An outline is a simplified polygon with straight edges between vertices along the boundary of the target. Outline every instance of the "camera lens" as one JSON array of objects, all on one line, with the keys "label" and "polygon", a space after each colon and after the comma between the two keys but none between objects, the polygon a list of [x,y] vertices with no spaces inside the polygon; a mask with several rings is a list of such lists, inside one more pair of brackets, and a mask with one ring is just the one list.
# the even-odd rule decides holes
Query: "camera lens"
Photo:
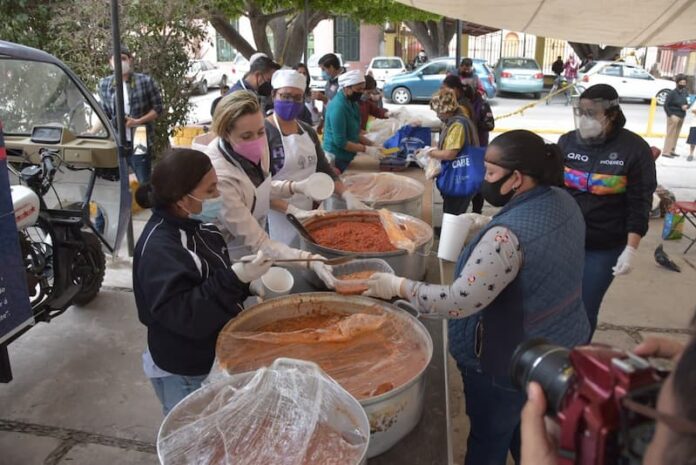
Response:
[{"label": "camera lens", "polygon": [[548,407],[548,413],[555,415],[562,409],[565,396],[573,381],[574,371],[569,359],[569,350],[563,347],[550,344],[542,339],[532,339],[519,345],[512,357],[511,366],[511,377],[514,384],[519,388],[524,390],[529,382],[536,381],[541,385],[547,399]]}]

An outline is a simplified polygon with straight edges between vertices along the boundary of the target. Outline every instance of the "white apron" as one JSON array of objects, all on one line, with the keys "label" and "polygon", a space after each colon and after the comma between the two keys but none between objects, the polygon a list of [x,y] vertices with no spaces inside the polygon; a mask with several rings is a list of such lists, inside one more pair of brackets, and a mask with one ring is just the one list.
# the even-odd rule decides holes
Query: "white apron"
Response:
[{"label": "white apron", "polygon": [[[301,128],[304,134],[293,134],[284,136],[274,113],[273,118],[280,133],[284,152],[284,164],[280,171],[272,177],[276,180],[301,181],[316,173],[317,157],[315,144],[307,132]],[[287,221],[285,214],[271,209],[268,215],[269,227],[269,235],[271,239],[289,245],[296,237],[297,233],[293,226]],[[312,199],[302,194],[295,194],[287,201],[298,208],[306,210],[312,209]]]},{"label": "white apron", "polygon": [[[266,178],[255,190],[255,200],[253,208],[252,215],[258,222],[262,229],[265,229],[270,208],[271,184],[271,175],[269,174]],[[237,236],[228,243],[228,253],[233,261],[247,255],[255,254],[258,251],[252,251],[250,246],[244,244],[244,238]],[[244,173],[244,171],[240,163],[227,153],[222,143],[219,146],[221,152],[227,161],[233,164]]]}]

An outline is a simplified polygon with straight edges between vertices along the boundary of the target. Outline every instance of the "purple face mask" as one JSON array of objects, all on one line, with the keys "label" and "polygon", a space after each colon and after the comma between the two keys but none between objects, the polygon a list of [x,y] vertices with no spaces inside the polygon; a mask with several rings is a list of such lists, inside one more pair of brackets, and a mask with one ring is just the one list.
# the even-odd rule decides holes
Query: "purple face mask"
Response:
[{"label": "purple face mask", "polygon": [[302,111],[304,107],[304,103],[302,102],[287,101],[281,100],[274,100],[274,110],[278,117],[286,121],[290,121],[295,119],[299,116]]}]

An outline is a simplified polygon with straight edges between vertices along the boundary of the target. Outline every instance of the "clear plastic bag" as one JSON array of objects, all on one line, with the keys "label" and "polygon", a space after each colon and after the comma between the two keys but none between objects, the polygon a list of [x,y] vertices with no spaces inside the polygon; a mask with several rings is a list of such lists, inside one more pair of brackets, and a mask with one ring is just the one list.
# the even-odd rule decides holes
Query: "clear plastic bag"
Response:
[{"label": "clear plastic bag", "polygon": [[338,294],[348,295],[361,294],[368,289],[367,281],[371,275],[378,272],[385,273],[394,274],[394,271],[385,260],[371,258],[369,259],[358,259],[342,265],[334,265],[332,268],[332,273],[336,279],[335,282],[335,289]]},{"label": "clear plastic bag", "polygon": [[425,172],[425,178],[429,180],[435,179],[442,171],[442,166],[440,160],[431,157],[427,157],[429,158],[426,166],[424,170]]},{"label": "clear plastic bag", "polygon": [[343,181],[347,190],[360,200],[368,204],[373,204],[379,201],[396,201],[405,200],[423,194],[424,187],[410,178],[390,173],[363,173],[344,177]]},{"label": "clear plastic bag", "polygon": [[336,465],[357,464],[366,452],[369,435],[369,423],[357,401],[313,363],[289,359],[278,359],[267,368],[262,368],[254,373],[222,377],[192,394],[176,406],[164,421],[158,439],[158,453],[163,465],[300,465],[319,464]]},{"label": "clear plastic bag", "polygon": [[319,304],[315,305],[304,303],[301,314],[242,330],[227,328],[218,336],[216,356],[213,372],[240,373],[267,366],[280,357],[290,357],[314,362],[358,400],[367,399],[390,391],[412,380],[428,362],[427,343],[410,319],[396,311],[389,311],[380,306],[367,307],[358,312],[346,312]]}]

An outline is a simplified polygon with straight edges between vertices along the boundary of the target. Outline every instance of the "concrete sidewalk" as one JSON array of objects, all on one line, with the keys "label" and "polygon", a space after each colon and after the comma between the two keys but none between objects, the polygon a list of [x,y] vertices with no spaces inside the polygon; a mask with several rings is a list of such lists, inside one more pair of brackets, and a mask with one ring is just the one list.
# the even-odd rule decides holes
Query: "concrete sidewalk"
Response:
[{"label": "concrete sidewalk", "polygon": [[[93,302],[83,307],[74,307],[51,323],[38,325],[10,346],[15,378],[12,383],[0,386],[0,464],[5,465],[153,465],[158,463],[155,451],[155,439],[162,416],[159,404],[148,381],[142,373],[140,356],[145,344],[145,328],[138,322],[131,288],[129,260],[109,261],[109,270],[103,290]],[[601,324],[595,339],[628,349],[648,335],[657,334],[687,340],[686,327],[693,313],[696,276],[696,248],[684,257],[685,240],[665,243],[665,250],[682,268],[682,273],[671,272],[654,264],[653,251],[660,242],[661,220],[652,220],[650,232],[641,245],[634,273],[617,279],[608,294],[600,315]],[[455,463],[462,463],[467,426],[463,408],[461,381],[454,370],[451,385]],[[436,261],[432,257],[429,280],[438,281]],[[136,217],[136,234],[141,230],[145,216]],[[687,228],[691,236],[696,232]]]}]

